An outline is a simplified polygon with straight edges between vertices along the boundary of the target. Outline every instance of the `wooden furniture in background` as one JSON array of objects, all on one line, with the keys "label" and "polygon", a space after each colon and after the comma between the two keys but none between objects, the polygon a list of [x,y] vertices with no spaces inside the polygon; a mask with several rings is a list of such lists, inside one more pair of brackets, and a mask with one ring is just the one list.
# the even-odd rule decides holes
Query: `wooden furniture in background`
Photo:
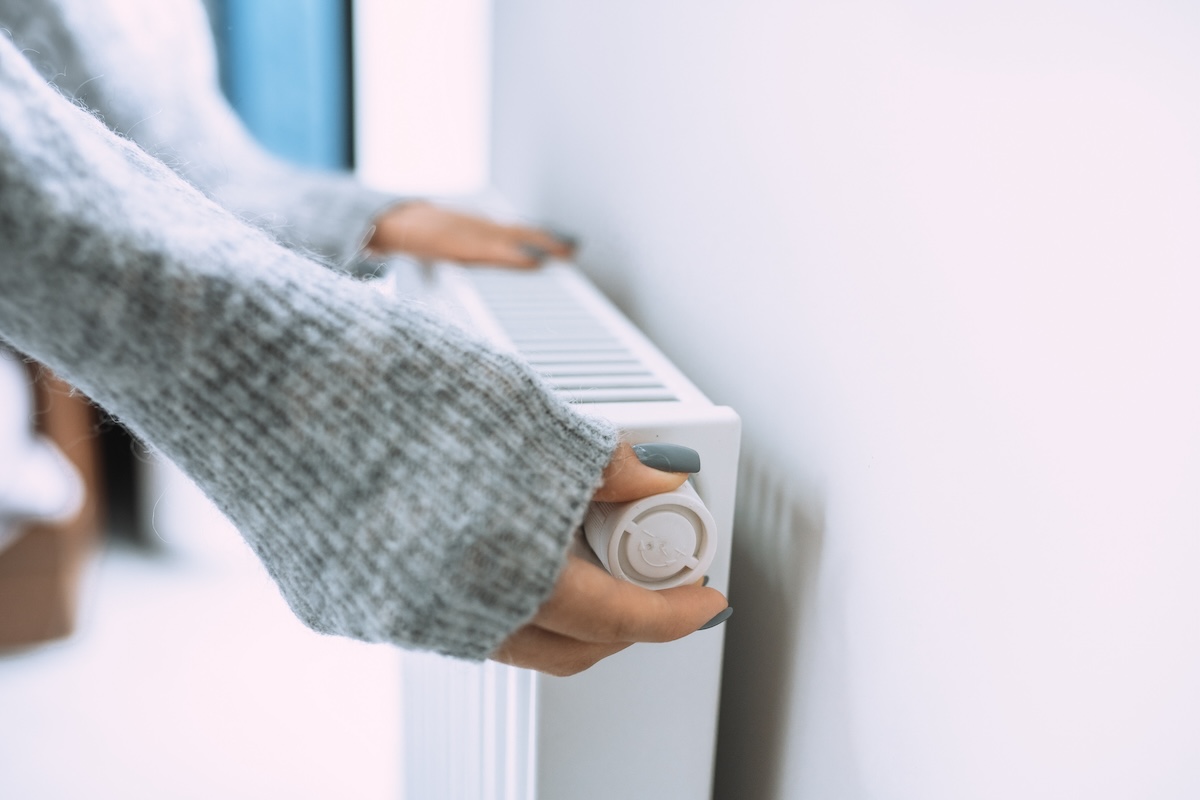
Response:
[{"label": "wooden furniture in background", "polygon": [[86,565],[95,552],[101,525],[97,423],[97,410],[88,400],[39,365],[33,364],[30,370],[36,397],[36,425],[39,432],[53,441],[78,469],[86,485],[86,500],[79,514],[68,522],[57,524],[28,524],[16,541],[0,552],[0,648],[20,647],[67,636],[73,631],[78,611],[80,587]]}]

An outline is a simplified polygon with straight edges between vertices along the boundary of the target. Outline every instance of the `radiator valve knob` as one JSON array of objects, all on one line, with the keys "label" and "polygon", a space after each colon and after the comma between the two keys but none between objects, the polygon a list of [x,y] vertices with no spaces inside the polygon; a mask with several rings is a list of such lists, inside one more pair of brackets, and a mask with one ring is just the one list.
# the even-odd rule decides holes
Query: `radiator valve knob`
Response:
[{"label": "radiator valve knob", "polygon": [[646,588],[665,589],[699,580],[710,567],[716,548],[716,527],[711,515],[689,482],[676,490],[627,503],[593,503],[584,522],[584,532],[589,545],[606,569],[615,576]]}]

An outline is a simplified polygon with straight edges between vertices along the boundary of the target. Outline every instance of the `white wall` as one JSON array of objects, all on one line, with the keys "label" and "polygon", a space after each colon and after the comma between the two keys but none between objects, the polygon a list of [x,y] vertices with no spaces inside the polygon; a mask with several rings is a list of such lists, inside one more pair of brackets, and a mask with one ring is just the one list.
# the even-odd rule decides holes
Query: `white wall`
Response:
[{"label": "white wall", "polygon": [[490,39],[489,0],[353,0],[355,126],[355,161],[359,178],[382,190],[415,195],[470,193],[483,189],[487,179]]},{"label": "white wall", "polygon": [[747,438],[718,773],[719,796],[734,798],[1180,798],[1200,796],[1200,375],[1197,369],[1200,196],[1200,6],[1182,2],[1071,0],[728,2],[507,0],[496,4],[493,173],[499,185],[527,211],[585,236],[584,265],[710,396],[743,414]]}]

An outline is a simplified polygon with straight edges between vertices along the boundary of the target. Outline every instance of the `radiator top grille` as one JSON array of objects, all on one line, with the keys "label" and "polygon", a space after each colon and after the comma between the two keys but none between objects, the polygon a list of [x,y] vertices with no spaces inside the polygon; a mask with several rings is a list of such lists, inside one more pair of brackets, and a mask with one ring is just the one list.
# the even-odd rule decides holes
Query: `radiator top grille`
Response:
[{"label": "radiator top grille", "polygon": [[556,262],[536,270],[511,270],[440,263],[429,265],[402,258],[394,260],[388,273],[374,284],[382,294],[417,299],[455,322],[490,339],[498,347],[520,354],[566,402],[596,406],[595,412],[611,419],[625,403],[647,412],[668,409],[670,403],[711,406],[710,402],[572,263]]},{"label": "radiator top grille", "polygon": [[552,270],[527,272],[475,269],[464,273],[479,295],[491,316],[513,346],[563,398],[573,403],[674,402],[680,400],[663,379],[636,351],[636,345],[623,338],[610,321],[599,319],[592,299],[581,295]]}]

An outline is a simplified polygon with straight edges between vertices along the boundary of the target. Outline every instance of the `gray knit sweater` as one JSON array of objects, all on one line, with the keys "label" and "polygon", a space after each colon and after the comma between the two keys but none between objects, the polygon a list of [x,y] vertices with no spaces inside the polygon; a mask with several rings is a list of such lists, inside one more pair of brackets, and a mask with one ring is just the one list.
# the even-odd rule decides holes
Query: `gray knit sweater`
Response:
[{"label": "gray knit sweater", "polygon": [[398,201],[396,197],[364,188],[348,174],[299,169],[272,156],[253,139],[219,90],[215,52],[204,10],[199,0],[0,0],[0,22],[36,69],[63,94],[94,111],[109,128],[129,138],[229,210],[254,225],[269,230],[286,245],[314,253],[341,266],[350,266],[370,231],[371,221],[381,209]]},{"label": "gray knit sweater", "polygon": [[538,608],[560,572],[567,544],[616,442],[611,427],[583,417],[553,397],[526,366],[445,324],[415,305],[385,299],[367,285],[322,268],[236,219],[153,158],[51,89],[7,37],[0,34],[0,336],[61,373],[187,471],[244,533],[299,617],[317,630],[481,659]]}]

